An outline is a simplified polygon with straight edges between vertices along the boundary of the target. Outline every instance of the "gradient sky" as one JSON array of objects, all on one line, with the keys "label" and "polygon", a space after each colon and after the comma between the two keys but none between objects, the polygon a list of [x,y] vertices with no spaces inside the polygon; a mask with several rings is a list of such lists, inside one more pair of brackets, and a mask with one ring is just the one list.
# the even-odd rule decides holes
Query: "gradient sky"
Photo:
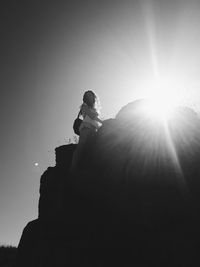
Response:
[{"label": "gradient sky", "polygon": [[[1,120],[1,147],[0,162],[1,166],[0,187],[0,244],[17,245],[24,227],[31,220],[37,218],[38,208],[40,176],[47,167],[54,165],[54,147],[64,144],[66,140],[73,137],[72,124],[82,100],[84,90],[92,89],[99,95],[102,107],[102,118],[106,119],[115,116],[121,107],[134,99],[151,94],[157,76],[161,77],[165,84],[174,86],[188,103],[199,109],[200,99],[200,4],[198,0],[193,1],[175,0],[136,0],[128,1],[108,0],[38,1],[2,0],[0,4],[0,19],[1,41],[0,48],[1,80],[0,84],[1,94],[0,102]],[[39,165],[35,166],[36,161]]]}]

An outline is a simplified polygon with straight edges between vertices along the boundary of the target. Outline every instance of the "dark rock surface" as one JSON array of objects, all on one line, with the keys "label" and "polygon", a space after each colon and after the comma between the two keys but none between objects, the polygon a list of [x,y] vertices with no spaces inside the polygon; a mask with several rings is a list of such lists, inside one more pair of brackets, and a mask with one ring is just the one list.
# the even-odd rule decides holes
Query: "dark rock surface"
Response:
[{"label": "dark rock surface", "polygon": [[29,223],[24,229],[18,249],[17,267],[30,266],[116,266],[198,266],[199,256],[199,224],[200,220],[199,209],[200,168],[199,164],[200,154],[200,124],[198,116],[191,110],[187,108],[178,108],[173,121],[169,122],[167,131],[157,122],[149,120],[142,112],[142,101],[131,103],[120,110],[115,119],[110,119],[105,121],[97,134],[86,148],[82,157],[80,168],[73,173],[69,172],[72,156],[76,145],[71,144],[56,148],[56,166],[48,168],[41,177],[38,219]]},{"label": "dark rock surface", "polygon": [[11,267],[12,267],[16,260],[17,248],[12,246],[0,246],[0,266]]}]

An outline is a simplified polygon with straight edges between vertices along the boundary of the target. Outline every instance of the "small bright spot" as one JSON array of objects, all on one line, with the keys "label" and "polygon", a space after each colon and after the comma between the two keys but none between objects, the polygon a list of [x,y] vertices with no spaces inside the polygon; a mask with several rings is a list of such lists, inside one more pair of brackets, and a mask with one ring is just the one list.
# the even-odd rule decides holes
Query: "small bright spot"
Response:
[{"label": "small bright spot", "polygon": [[38,166],[40,164],[36,162],[36,163],[33,164],[36,166]]}]

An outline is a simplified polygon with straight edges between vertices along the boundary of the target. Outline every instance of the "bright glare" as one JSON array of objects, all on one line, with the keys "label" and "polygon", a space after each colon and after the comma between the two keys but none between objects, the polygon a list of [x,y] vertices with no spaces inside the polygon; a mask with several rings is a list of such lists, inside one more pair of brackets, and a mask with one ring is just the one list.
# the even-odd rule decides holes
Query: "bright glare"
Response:
[{"label": "bright glare", "polygon": [[158,97],[154,98],[148,99],[145,109],[145,110],[149,116],[157,119],[164,120],[166,121],[172,117],[174,108],[175,106],[173,102],[171,99],[170,99]]},{"label": "bright glare", "polygon": [[179,99],[178,98],[175,94],[170,93],[166,91],[162,91],[162,93],[154,90],[153,92],[152,90],[151,96],[147,98],[145,109],[145,111],[148,115],[149,117],[157,119],[164,121],[166,121],[172,118],[173,116],[173,112],[175,107],[178,106]]},{"label": "bright glare", "polygon": [[[171,134],[168,128],[168,124],[169,120],[173,120],[173,117],[175,109],[182,104],[182,97],[181,90],[176,90],[176,85],[165,81],[163,82],[163,86],[160,82],[156,87],[154,83],[151,88],[152,89],[148,96],[146,98],[146,103],[144,107],[144,111],[149,118],[150,119],[154,119],[160,121],[163,125],[166,141],[168,148],[174,163],[176,167],[177,175],[178,173],[182,176],[182,171],[173,141],[171,137]],[[154,88],[152,87],[155,86]]]},{"label": "bright glare", "polygon": [[173,113],[174,109],[178,106],[184,105],[187,101],[188,96],[185,89],[184,85],[180,81],[178,73],[174,74],[166,70],[166,73],[161,73],[161,69],[158,74],[153,78],[149,82],[149,83],[145,85],[148,89],[144,94],[144,98],[147,99],[147,103],[145,111],[150,117],[167,121],[168,120],[173,118]]}]

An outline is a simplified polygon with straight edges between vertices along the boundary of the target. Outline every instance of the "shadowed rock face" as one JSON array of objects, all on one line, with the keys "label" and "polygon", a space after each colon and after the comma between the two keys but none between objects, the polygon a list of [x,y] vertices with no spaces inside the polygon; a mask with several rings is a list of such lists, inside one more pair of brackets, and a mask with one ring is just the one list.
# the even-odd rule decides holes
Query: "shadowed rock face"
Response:
[{"label": "shadowed rock face", "polygon": [[17,248],[12,246],[0,246],[0,266],[6,266],[8,267],[13,266],[14,262],[15,263],[17,251]]},{"label": "shadowed rock face", "polygon": [[139,266],[195,266],[198,259],[199,220],[199,193],[200,123],[198,117],[190,108],[180,108],[176,110],[174,121],[169,121],[167,131],[162,125],[149,120],[142,112],[144,101],[140,100],[129,104],[121,109],[115,119],[110,119],[105,121],[95,137],[91,140],[82,157],[80,169],[72,174],[69,171],[73,152],[77,145],[70,144],[56,148],[56,166],[48,168],[41,177],[39,208],[39,215],[37,220],[31,222],[25,227],[19,244],[17,266],[84,266],[111,266],[118,265],[125,266],[129,264]]},{"label": "shadowed rock face", "polygon": [[39,218],[48,220],[56,217],[58,212],[58,206],[59,202],[62,192],[63,183],[67,180],[69,175],[68,172],[71,165],[72,158],[73,152],[76,147],[75,143],[68,145],[64,145],[55,149],[56,161],[56,167],[50,167],[42,174],[40,182],[40,188],[39,211]]}]

